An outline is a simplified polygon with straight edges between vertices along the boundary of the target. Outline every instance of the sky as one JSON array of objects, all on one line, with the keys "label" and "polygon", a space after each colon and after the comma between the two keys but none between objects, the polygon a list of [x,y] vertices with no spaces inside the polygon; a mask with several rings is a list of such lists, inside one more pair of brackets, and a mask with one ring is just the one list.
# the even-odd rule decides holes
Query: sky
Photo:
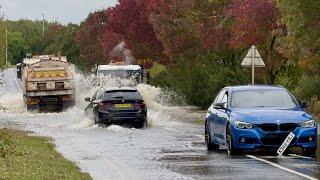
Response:
[{"label": "sky", "polygon": [[70,23],[76,23],[78,24],[84,20],[88,15],[91,12],[113,6],[117,3],[117,0],[0,0],[0,4],[2,7],[1,13],[4,12],[6,18],[13,20],[22,19],[42,20],[42,13],[46,14],[45,15],[45,19],[52,22],[57,20],[61,23],[65,24]]}]

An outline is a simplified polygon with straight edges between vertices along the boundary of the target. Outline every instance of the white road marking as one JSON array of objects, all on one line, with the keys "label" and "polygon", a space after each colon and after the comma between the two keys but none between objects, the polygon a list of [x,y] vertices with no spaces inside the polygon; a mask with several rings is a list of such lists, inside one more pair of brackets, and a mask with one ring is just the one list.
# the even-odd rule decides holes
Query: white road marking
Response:
[{"label": "white road marking", "polygon": [[274,163],[267,160],[262,159],[254,156],[252,155],[246,155],[246,157],[262,162],[263,162],[270,165],[278,168],[282,170],[286,171],[290,173],[295,174],[301,177],[311,180],[317,180],[319,179],[306,175],[301,173],[287,168],[280,165]]},{"label": "white road marking", "polygon": [[284,156],[262,156],[259,158],[268,159],[295,159],[298,157]]},{"label": "white road marking", "polygon": [[[287,168],[269,161],[264,159],[259,158],[252,155],[244,155],[247,157],[258,161],[263,162],[270,165],[275,167],[293,174],[295,174],[301,177],[311,180],[318,180],[318,179],[307,175],[293,170]],[[163,127],[161,128],[169,131],[181,133],[186,134],[190,134],[179,130]],[[196,134],[191,134],[191,135],[201,138],[199,139],[204,139],[206,138],[202,135]],[[311,158],[309,157],[301,156],[292,154],[289,155],[293,157],[304,158]],[[278,158],[278,156],[274,156],[274,158]],[[291,157],[288,157],[284,156],[284,157],[289,158]],[[313,159],[312,157],[311,159]]]},{"label": "white road marking", "polygon": [[315,160],[315,158],[305,156],[294,154],[288,154],[289,156],[299,158],[306,159]]}]

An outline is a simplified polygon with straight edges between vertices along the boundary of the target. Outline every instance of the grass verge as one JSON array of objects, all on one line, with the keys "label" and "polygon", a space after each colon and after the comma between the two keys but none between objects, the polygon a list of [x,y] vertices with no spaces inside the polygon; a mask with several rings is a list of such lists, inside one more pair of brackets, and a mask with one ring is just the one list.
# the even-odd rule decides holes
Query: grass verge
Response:
[{"label": "grass verge", "polygon": [[82,179],[86,180],[92,178],[86,173],[82,173],[78,167],[73,163],[65,159],[61,154],[56,151],[54,146],[49,139],[43,137],[39,137],[29,136],[27,132],[15,130],[5,129],[0,129],[0,179]]}]

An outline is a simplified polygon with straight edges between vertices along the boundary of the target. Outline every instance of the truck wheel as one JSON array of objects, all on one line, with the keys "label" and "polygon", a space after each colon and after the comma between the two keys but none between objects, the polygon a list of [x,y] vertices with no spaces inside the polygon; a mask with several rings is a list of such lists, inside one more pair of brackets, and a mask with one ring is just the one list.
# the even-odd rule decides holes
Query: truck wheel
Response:
[{"label": "truck wheel", "polygon": [[63,102],[62,105],[62,110],[65,111],[69,110],[70,109],[74,106],[74,102]]},{"label": "truck wheel", "polygon": [[27,111],[30,112],[39,112],[40,108],[39,105],[27,105],[26,108],[27,106]]}]

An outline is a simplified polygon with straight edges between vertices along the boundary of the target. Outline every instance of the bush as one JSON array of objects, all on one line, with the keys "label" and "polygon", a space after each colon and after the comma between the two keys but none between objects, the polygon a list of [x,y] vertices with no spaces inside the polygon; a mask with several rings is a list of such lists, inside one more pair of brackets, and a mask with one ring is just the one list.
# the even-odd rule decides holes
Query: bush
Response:
[{"label": "bush", "polygon": [[244,84],[245,82],[249,82],[248,73],[244,73],[244,69],[240,68],[240,64],[236,64],[237,60],[227,57],[221,57],[217,55],[212,53],[199,55],[195,61],[191,61],[186,58],[182,56],[176,60],[178,67],[170,68],[163,71],[156,77],[152,80],[152,84],[170,89],[176,92],[186,98],[186,103],[192,105],[199,106],[203,108],[207,108],[212,102],[217,93],[224,87],[230,85]]},{"label": "bush", "polygon": [[300,99],[304,99],[309,100],[314,96],[320,97],[320,77],[314,76],[303,75],[298,83],[298,84],[295,90],[294,89],[294,94]]}]

